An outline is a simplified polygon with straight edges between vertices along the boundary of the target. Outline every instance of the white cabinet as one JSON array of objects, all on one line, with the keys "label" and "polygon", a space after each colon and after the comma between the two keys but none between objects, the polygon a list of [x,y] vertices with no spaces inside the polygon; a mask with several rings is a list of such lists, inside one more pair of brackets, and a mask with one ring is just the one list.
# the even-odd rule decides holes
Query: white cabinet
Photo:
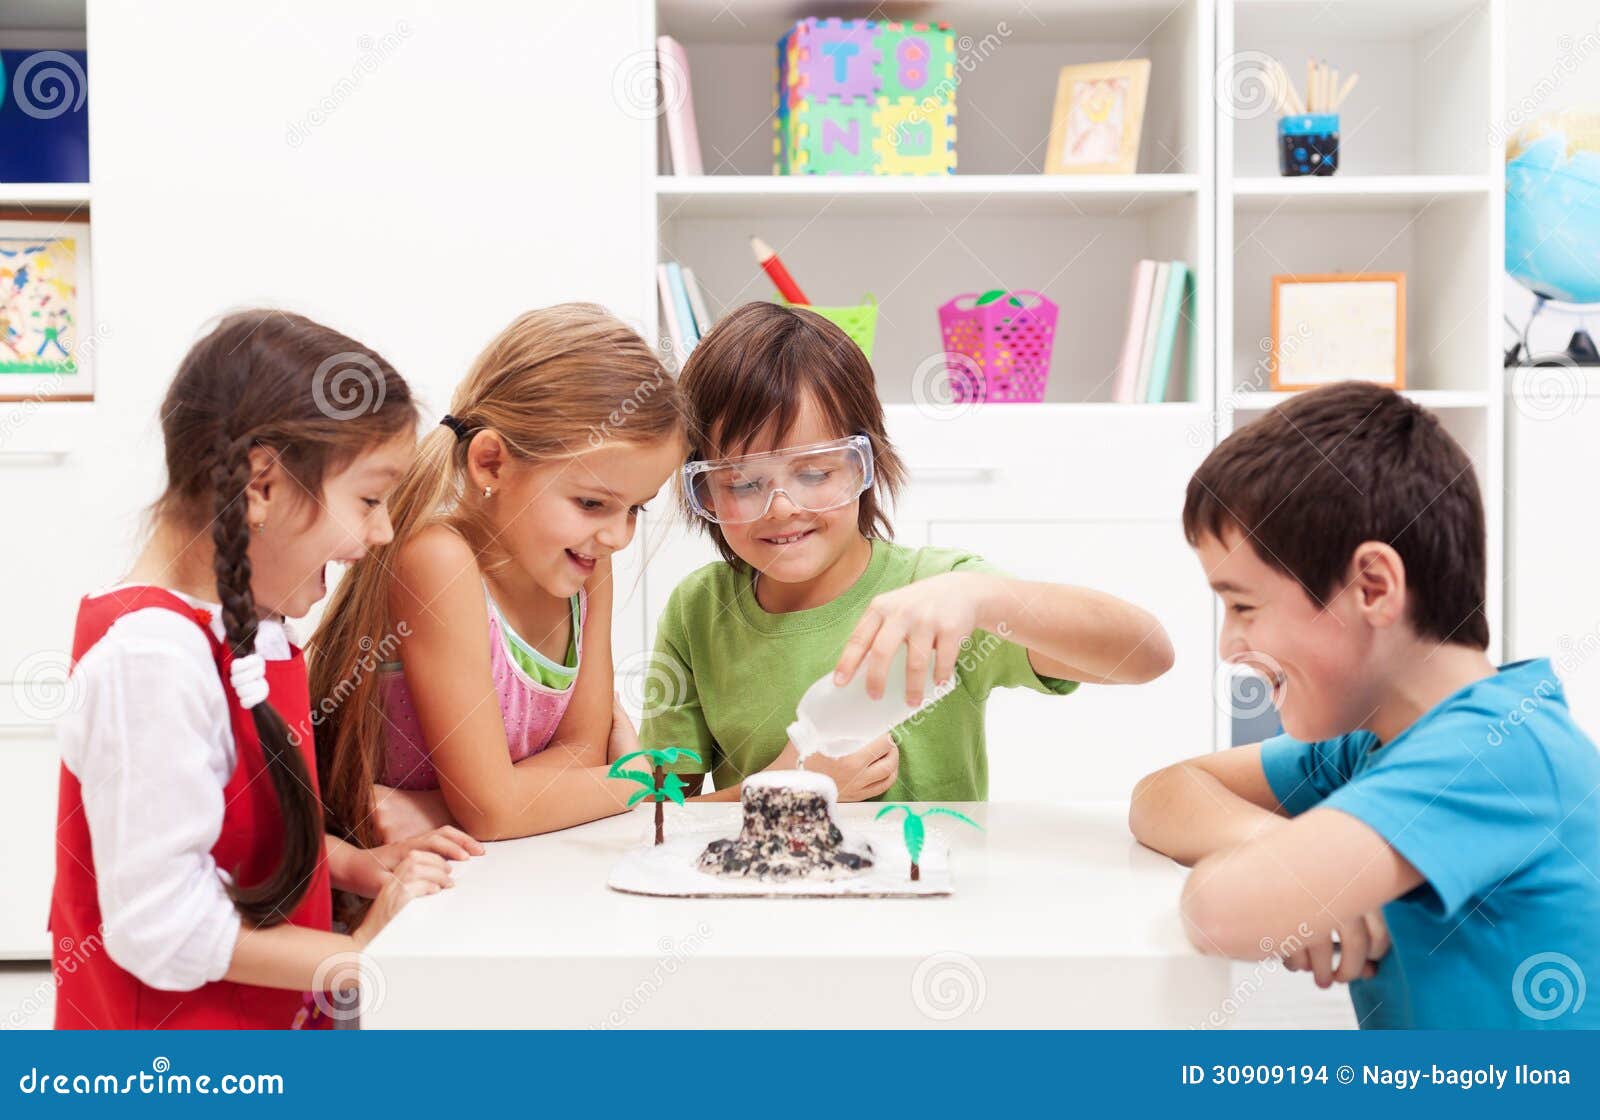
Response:
[{"label": "white cabinet", "polygon": [[1209,589],[1176,521],[1124,522],[1081,520],[1041,522],[934,522],[929,528],[929,544],[973,550],[1017,578],[1079,585],[1114,594],[1149,610],[1167,631],[1178,654],[1173,669],[1155,682],[1138,686],[1083,686],[1067,699],[1021,689],[996,690],[989,698],[987,723],[991,799],[1124,799],[1141,776],[1158,767],[1211,748],[1212,618]]}]

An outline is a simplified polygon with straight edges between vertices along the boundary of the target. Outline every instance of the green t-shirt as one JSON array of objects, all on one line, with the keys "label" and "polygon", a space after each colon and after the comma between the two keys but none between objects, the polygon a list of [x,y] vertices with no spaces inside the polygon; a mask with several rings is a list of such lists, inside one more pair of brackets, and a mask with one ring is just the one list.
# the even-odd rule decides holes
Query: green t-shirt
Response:
[{"label": "green t-shirt", "polygon": [[[645,716],[639,735],[643,748],[687,747],[698,752],[706,764],[683,763],[674,768],[686,774],[711,770],[716,788],[726,788],[769,765],[782,751],[801,696],[813,682],[832,671],[850,633],[874,596],[922,579],[952,571],[1000,573],[976,555],[955,549],[928,547],[914,549],[874,539],[869,564],[857,582],[835,600],[814,609],[779,614],[766,612],[757,602],[748,570],[741,572],[721,560],[697,570],[674,589],[662,613],[645,691]],[[988,770],[983,706],[995,687],[1023,687],[1064,696],[1078,687],[1075,682],[1044,678],[1033,670],[1025,647],[980,629],[972,634],[957,663],[958,689],[892,733],[900,751],[898,779],[881,798],[890,801],[984,800],[987,796]]]}]

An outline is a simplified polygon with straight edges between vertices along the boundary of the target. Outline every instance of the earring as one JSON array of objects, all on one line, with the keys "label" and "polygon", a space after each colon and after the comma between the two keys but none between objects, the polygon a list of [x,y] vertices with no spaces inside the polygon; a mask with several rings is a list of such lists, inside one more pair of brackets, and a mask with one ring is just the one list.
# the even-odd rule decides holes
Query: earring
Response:
[{"label": "earring", "polygon": [[489,499],[492,495],[492,488],[487,485],[484,488],[483,494],[484,498]]},{"label": "earring", "polygon": [[264,532],[265,526],[265,520],[253,524],[253,531],[258,535]]}]

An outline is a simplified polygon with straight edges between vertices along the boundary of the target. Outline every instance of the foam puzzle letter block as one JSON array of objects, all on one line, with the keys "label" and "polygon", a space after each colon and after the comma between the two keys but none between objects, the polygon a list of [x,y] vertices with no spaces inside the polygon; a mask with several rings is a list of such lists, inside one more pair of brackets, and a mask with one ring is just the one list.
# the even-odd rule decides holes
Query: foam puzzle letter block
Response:
[{"label": "foam puzzle letter block", "polygon": [[798,22],[778,42],[774,128],[774,169],[777,174],[947,174],[955,171],[955,37],[946,26],[870,20],[810,19]]}]

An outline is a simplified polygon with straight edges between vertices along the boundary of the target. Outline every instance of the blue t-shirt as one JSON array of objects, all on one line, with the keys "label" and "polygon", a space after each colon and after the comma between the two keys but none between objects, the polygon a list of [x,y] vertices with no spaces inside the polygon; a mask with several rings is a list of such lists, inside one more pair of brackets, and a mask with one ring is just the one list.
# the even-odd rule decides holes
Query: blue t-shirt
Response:
[{"label": "blue t-shirt", "polygon": [[1600,983],[1600,752],[1571,719],[1562,686],[1547,658],[1514,663],[1446,698],[1385,746],[1365,730],[1312,744],[1281,735],[1262,744],[1264,774],[1283,809],[1293,816],[1315,807],[1336,809],[1367,824],[1423,875],[1423,884],[1383,908],[1393,943],[1374,978],[1349,985],[1359,1024],[1368,1028],[1600,1028],[1600,992],[1587,992],[1589,982]]}]

